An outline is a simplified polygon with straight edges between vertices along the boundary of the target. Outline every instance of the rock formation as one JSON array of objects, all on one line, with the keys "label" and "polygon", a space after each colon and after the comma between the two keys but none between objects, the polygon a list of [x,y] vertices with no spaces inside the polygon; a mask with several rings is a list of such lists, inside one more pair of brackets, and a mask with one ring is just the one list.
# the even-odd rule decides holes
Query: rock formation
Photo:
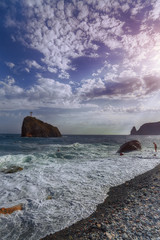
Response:
[{"label": "rock formation", "polygon": [[21,137],[60,137],[62,136],[58,128],[51,125],[40,120],[35,118],[36,117],[26,116],[23,121],[21,133]]},{"label": "rock formation", "polygon": [[135,125],[132,129],[130,134],[132,135],[136,135],[137,131],[135,127]]},{"label": "rock formation", "polygon": [[127,152],[138,150],[141,150],[141,143],[140,142],[136,140],[132,140],[132,141],[127,142],[120,146],[119,150],[117,151],[118,153]]},{"label": "rock formation", "polygon": [[133,127],[130,134],[133,135],[160,135],[160,122],[153,122],[151,123],[146,123],[142,125],[139,129],[140,130],[136,130],[136,129],[137,128]]}]

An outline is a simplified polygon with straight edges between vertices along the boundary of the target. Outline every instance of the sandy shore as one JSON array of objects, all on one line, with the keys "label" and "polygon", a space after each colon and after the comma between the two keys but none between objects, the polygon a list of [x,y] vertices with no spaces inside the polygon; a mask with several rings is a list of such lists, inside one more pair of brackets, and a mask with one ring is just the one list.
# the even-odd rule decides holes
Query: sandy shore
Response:
[{"label": "sandy shore", "polygon": [[87,218],[82,220],[63,230],[47,236],[42,240],[101,240],[103,239],[108,240],[115,239],[119,240],[123,239],[136,240],[149,240],[151,239],[156,240],[160,240],[160,170],[160,165],[151,170],[143,174],[138,176],[131,180],[125,183],[115,187],[112,187],[109,192],[109,195],[106,199],[102,204],[98,205],[97,209],[92,215]]}]

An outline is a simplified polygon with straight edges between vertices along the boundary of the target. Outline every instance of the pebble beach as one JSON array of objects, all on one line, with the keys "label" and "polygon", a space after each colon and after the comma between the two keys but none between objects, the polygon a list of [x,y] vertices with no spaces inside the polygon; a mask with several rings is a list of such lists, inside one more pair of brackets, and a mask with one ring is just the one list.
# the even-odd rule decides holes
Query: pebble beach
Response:
[{"label": "pebble beach", "polygon": [[97,210],[91,215],[87,218],[80,221],[67,228],[53,234],[51,234],[43,238],[43,240],[113,240],[156,240],[160,240],[160,170],[160,164],[153,169],[145,173],[138,176],[133,179],[122,184],[118,186],[110,188],[110,190],[106,199],[102,204],[98,205]]}]

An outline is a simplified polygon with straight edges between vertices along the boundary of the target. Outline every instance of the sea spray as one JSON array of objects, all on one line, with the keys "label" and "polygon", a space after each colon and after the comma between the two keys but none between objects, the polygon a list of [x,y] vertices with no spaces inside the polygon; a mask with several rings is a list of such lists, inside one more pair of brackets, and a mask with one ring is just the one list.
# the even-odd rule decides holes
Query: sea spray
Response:
[{"label": "sea spray", "polygon": [[[119,156],[116,152],[120,145],[127,140],[133,139],[133,136],[66,136],[61,139],[30,139],[28,138],[22,139],[17,135],[11,135],[0,138],[0,203],[0,208],[19,204],[23,204],[23,210],[15,212],[10,215],[0,216],[0,233],[1,239],[21,239],[25,240],[38,239],[50,233],[56,232],[89,215],[95,210],[97,205],[104,200],[110,187],[124,182],[152,168],[160,162],[158,153],[154,157],[154,150],[152,145],[153,139],[158,142],[160,137],[137,137],[142,144],[142,151],[129,153]],[[1,170],[12,165],[23,167],[22,171],[10,174],[5,174]]]}]

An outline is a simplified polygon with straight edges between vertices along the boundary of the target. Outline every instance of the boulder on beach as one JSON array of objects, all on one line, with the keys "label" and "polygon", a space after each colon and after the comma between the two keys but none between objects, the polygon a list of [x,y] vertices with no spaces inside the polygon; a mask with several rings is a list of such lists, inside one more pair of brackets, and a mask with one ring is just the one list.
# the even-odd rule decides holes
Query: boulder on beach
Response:
[{"label": "boulder on beach", "polygon": [[20,171],[24,170],[23,169],[22,167],[16,166],[10,166],[9,168],[2,170],[2,172],[7,173],[14,173]]},{"label": "boulder on beach", "polygon": [[120,146],[119,150],[117,151],[118,153],[127,152],[139,150],[141,150],[141,143],[137,140],[133,140],[128,142],[127,142]]},{"label": "boulder on beach", "polygon": [[150,122],[152,123],[147,123],[143,124],[137,131],[135,127],[133,127],[130,133],[132,135],[160,135],[160,122]]},{"label": "boulder on beach", "polygon": [[34,118],[36,117],[26,116],[23,121],[21,133],[21,137],[60,137],[62,136],[58,128],[42,121],[38,119]]},{"label": "boulder on beach", "polygon": [[18,205],[7,208],[4,208],[4,207],[0,209],[0,214],[10,214],[14,212],[15,211],[22,210],[23,208],[22,209],[22,204],[18,204]]}]

